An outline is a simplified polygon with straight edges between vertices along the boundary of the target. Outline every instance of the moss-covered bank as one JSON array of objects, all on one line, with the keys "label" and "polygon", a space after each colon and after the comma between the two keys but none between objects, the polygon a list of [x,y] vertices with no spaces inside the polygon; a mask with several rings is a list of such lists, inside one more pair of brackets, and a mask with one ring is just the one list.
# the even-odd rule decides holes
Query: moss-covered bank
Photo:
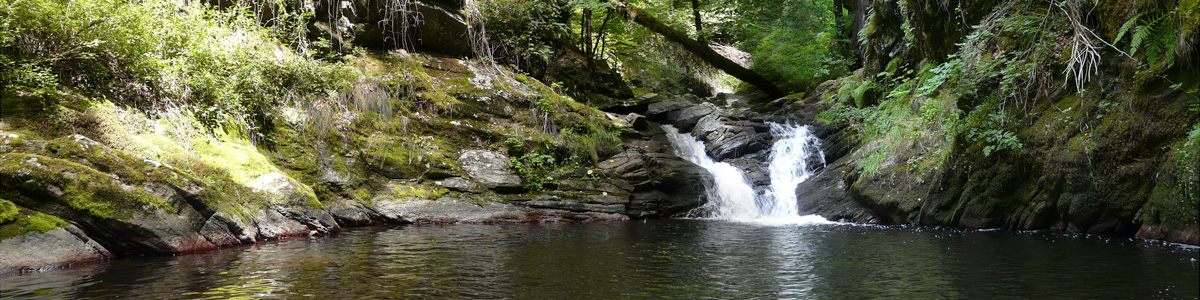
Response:
[{"label": "moss-covered bank", "polygon": [[[1200,145],[1200,78],[1194,57],[1198,23],[1194,1],[1164,4],[1123,1],[1099,3],[1068,1],[1061,4],[1016,2],[900,1],[873,4],[860,36],[864,39],[864,69],[849,77],[827,82],[804,98],[778,101],[786,107],[782,113],[805,115],[823,125],[834,153],[848,152],[815,182],[836,183],[845,188],[830,190],[810,184],[799,189],[845,209],[835,212],[813,207],[811,211],[875,222],[957,226],[977,228],[1050,229],[1071,232],[1118,234],[1193,244],[1200,243],[1197,155]],[[962,24],[943,25],[943,19],[961,20]]]}]

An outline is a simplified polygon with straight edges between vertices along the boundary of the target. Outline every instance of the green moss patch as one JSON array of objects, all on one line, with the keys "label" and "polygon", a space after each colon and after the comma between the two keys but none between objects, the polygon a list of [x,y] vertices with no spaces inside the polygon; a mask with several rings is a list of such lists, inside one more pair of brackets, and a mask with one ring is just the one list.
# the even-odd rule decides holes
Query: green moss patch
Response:
[{"label": "green moss patch", "polygon": [[29,234],[46,232],[70,225],[65,221],[56,217],[42,213],[18,207],[12,202],[4,199],[0,199],[0,240],[4,240],[10,238]]}]

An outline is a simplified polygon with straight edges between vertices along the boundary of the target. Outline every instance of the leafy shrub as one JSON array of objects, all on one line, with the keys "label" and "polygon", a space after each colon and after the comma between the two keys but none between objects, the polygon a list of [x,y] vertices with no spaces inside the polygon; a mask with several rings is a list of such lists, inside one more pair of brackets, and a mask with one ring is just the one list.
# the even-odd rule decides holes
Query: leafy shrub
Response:
[{"label": "leafy shrub", "polygon": [[209,128],[231,126],[253,132],[265,122],[268,111],[286,99],[324,93],[328,89],[344,89],[355,75],[348,67],[298,57],[272,37],[271,31],[263,27],[245,11],[234,9],[220,11],[202,4],[186,5],[174,2],[111,0],[83,0],[77,1],[33,0],[14,2],[0,11],[0,24],[4,24],[4,35],[0,36],[0,61],[5,67],[0,73],[0,83],[8,89],[70,88],[89,96],[113,99],[120,103],[152,111],[182,104],[194,110],[194,114]]}]

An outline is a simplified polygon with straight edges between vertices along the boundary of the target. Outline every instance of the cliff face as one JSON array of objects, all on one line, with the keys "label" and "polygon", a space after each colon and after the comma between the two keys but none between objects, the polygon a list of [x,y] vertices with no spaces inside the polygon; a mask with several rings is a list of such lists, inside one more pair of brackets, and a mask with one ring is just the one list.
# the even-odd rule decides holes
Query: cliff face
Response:
[{"label": "cliff face", "polygon": [[1069,1],[1063,4],[972,1],[883,1],[870,6],[860,34],[864,68],[849,77],[824,83],[804,98],[779,101],[785,106],[779,113],[811,119],[820,124],[830,152],[840,159],[797,190],[809,212],[867,222],[957,226],[975,228],[1048,229],[1070,232],[1117,234],[1192,244],[1200,244],[1200,229],[1197,225],[1200,196],[1197,171],[1200,166],[1200,105],[1194,43],[1197,39],[1195,4],[1185,0],[1178,4],[1108,2],[1096,5]]}]

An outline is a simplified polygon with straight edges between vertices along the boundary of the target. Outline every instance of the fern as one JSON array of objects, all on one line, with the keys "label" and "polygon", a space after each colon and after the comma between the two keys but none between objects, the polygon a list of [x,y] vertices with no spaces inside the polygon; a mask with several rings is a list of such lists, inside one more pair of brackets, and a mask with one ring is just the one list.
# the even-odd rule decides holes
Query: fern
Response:
[{"label": "fern", "polygon": [[1118,31],[1117,37],[1113,40],[1113,44],[1119,43],[1120,41],[1132,27],[1141,16],[1140,14],[1130,19],[1123,24]]},{"label": "fern", "polygon": [[1138,26],[1135,32],[1131,38],[1131,46],[1130,55],[1136,55],[1141,45],[1152,29],[1152,24]]}]

